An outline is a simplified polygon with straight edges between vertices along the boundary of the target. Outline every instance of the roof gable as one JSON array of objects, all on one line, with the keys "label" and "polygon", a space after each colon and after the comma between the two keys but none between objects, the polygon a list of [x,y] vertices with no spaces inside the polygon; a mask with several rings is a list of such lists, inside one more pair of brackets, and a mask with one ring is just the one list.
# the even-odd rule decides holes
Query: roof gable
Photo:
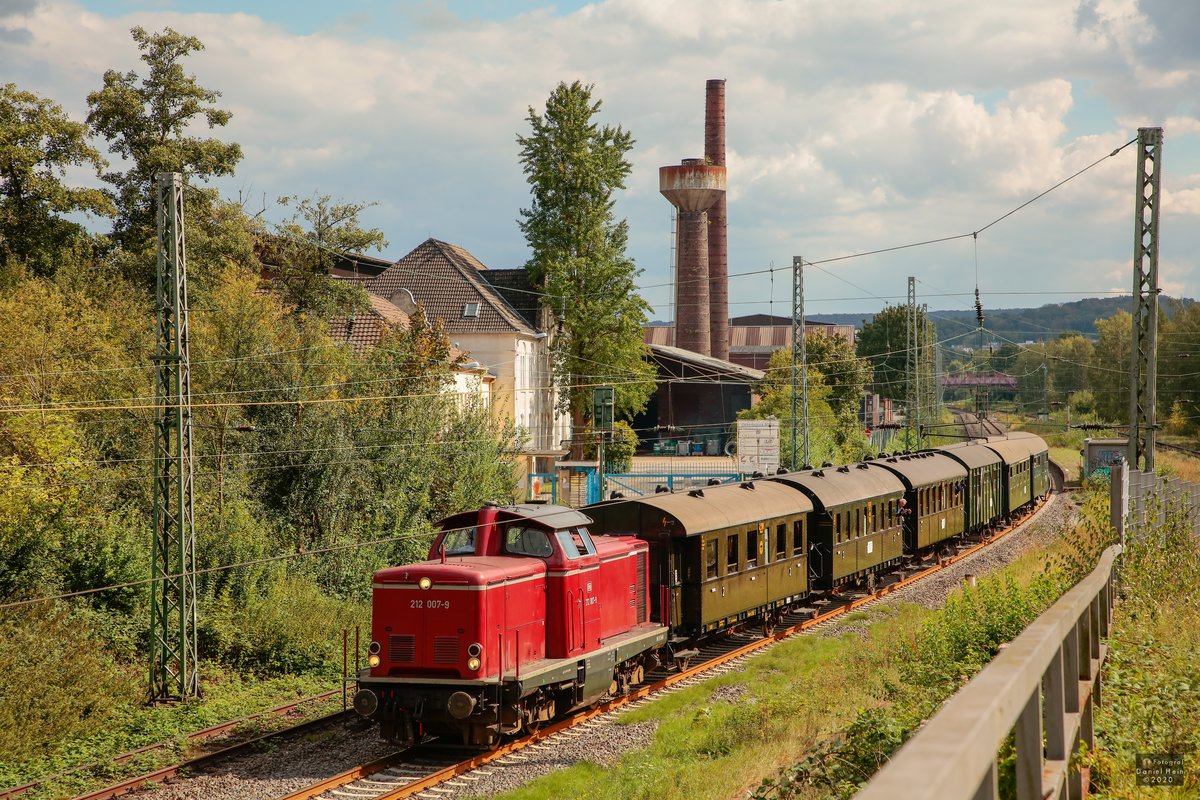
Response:
[{"label": "roof gable", "polygon": [[442,320],[446,332],[453,333],[515,333],[531,335],[536,332],[482,276],[488,268],[466,250],[456,245],[429,238],[378,276],[364,284],[370,294],[391,299],[403,289],[411,293],[414,299],[423,305],[428,320]]}]

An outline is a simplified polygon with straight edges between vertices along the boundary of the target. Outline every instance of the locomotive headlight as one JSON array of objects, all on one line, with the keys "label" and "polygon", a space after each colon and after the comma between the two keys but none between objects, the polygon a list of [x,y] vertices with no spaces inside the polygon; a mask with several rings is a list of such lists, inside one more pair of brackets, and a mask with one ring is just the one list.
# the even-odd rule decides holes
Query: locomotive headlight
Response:
[{"label": "locomotive headlight", "polygon": [[377,654],[373,653],[368,656],[368,663],[371,668],[374,668],[379,666],[381,662],[381,657]]},{"label": "locomotive headlight", "polygon": [[468,659],[467,665],[469,670],[474,671],[478,671],[481,666],[481,662],[480,658],[476,657],[472,657]]},{"label": "locomotive headlight", "polygon": [[480,656],[482,652],[482,648],[481,644],[477,643],[473,643],[468,646],[467,651],[468,655],[472,657],[476,657]]},{"label": "locomotive headlight", "polygon": [[428,577],[422,577],[418,582],[419,588],[423,590],[427,590],[431,587],[432,583],[431,579]]},{"label": "locomotive headlight", "polygon": [[380,643],[376,641],[373,641],[369,644],[368,651],[371,654],[377,654],[381,652],[381,647]]}]

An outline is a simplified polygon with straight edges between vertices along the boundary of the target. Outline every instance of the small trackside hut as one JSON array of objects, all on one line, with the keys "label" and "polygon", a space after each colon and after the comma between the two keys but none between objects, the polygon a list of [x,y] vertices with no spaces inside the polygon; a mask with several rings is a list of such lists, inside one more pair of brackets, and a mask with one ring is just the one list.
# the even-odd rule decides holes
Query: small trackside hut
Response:
[{"label": "small trackside hut", "polygon": [[428,733],[459,738],[464,744],[488,746],[570,710],[595,703],[606,694],[621,692],[640,680],[666,638],[666,628],[649,622],[647,544],[630,537],[591,538],[586,514],[554,505],[532,505],[490,506],[442,519],[426,562],[377,571],[373,581],[373,610],[369,665],[359,676],[354,709],[377,722],[386,739],[410,744]]}]

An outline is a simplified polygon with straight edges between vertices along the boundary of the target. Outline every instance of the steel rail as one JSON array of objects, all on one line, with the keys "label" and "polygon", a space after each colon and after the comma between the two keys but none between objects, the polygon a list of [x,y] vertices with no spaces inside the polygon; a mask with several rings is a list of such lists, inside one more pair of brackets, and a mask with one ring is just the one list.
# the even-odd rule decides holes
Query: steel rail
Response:
[{"label": "steel rail", "polygon": [[294,735],[334,723],[340,718],[349,717],[353,712],[339,712],[334,714],[315,718],[284,729],[252,738],[207,754],[130,778],[117,784],[76,796],[73,800],[107,800],[127,794],[136,790],[146,783],[163,781],[177,776],[182,772],[192,770],[225,760],[240,753],[249,751],[259,743],[281,737]]},{"label": "steel rail", "polygon": [[[116,755],[109,759],[71,767],[49,775],[40,777],[25,784],[0,790],[0,800],[8,800],[22,795],[50,781],[69,775],[110,764],[121,764],[126,763],[141,755],[167,748],[176,743],[173,739],[147,745]],[[338,688],[307,697],[263,711],[220,723],[185,735],[184,742],[197,742],[212,738],[237,726],[258,719],[281,716],[303,704],[324,700],[343,692],[345,688]]]},{"label": "steel rail", "polygon": [[[965,550],[927,567],[914,574],[791,626],[717,656],[691,668],[668,676],[658,681],[634,689],[624,695],[540,729],[534,733],[507,743],[494,750],[476,754],[462,761],[375,796],[371,800],[402,800],[533,745],[562,732],[584,724],[602,715],[715,669],[725,664],[815,627],[934,574],[969,556],[1013,531],[1020,525],[1039,516],[1056,498],[1052,496],[1035,510]],[[327,791],[339,788],[402,763],[405,756],[413,754],[410,749],[330,777],[319,783],[282,796],[277,800],[310,800]]]}]

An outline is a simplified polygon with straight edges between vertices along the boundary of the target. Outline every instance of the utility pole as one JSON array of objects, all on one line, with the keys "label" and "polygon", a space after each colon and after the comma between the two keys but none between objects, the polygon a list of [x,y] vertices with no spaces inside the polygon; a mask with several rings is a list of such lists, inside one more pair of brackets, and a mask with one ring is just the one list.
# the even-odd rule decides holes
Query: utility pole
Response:
[{"label": "utility pole", "polygon": [[[803,263],[801,256],[794,256],[793,261],[792,355],[792,384],[791,388],[792,406],[792,469],[798,469],[802,465],[811,464],[810,455],[806,345],[806,333],[804,323]],[[800,384],[800,392],[803,420],[803,462],[797,462],[797,383],[798,379]]]},{"label": "utility pole", "polygon": [[155,442],[154,447],[154,534],[152,555],[150,700],[154,701],[195,697],[199,694],[196,629],[195,539],[193,509],[193,475],[188,317],[184,224],[183,177],[178,173],[159,173],[156,183],[157,236],[157,272],[156,313],[157,317]]},{"label": "utility pole", "polygon": [[1144,455],[1146,472],[1154,469],[1157,340],[1159,224],[1159,216],[1163,128],[1155,127],[1138,129],[1138,150],[1135,189],[1135,226],[1131,364],[1130,423],[1128,450],[1128,464],[1131,469],[1140,469],[1140,460]]}]

